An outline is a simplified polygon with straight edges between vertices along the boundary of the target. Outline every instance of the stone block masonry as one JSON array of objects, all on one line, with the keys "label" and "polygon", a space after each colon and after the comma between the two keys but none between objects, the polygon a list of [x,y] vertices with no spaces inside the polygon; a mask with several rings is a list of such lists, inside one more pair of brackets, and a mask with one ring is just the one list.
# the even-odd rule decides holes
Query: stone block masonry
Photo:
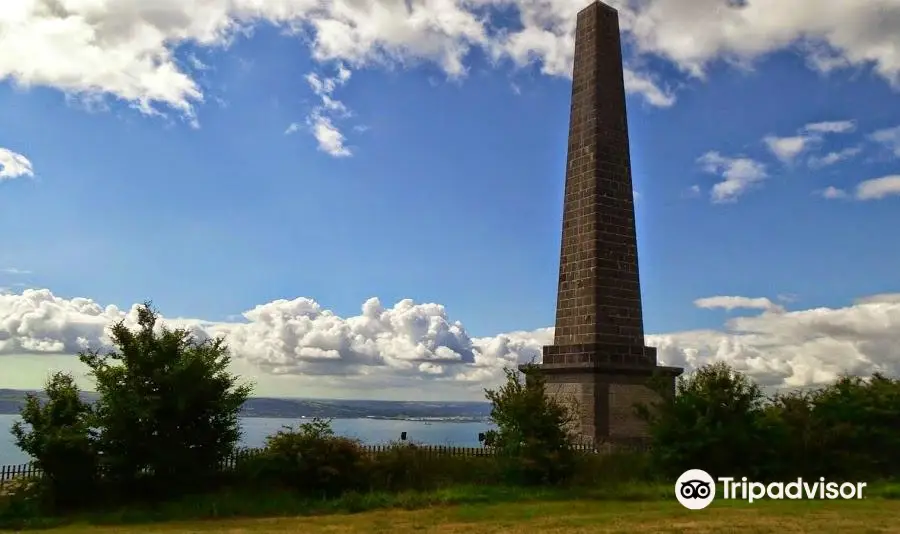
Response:
[{"label": "stone block masonry", "polygon": [[658,371],[674,379],[682,370],[657,366],[656,349],[644,346],[644,336],[626,106],[618,12],[603,3],[593,2],[577,16],[558,289],[554,343],[544,348],[541,369],[547,376],[548,393],[578,405],[578,432],[591,441],[629,441],[646,437],[646,429],[634,414],[633,403],[651,401],[657,397],[645,384]]},{"label": "stone block masonry", "polygon": [[602,4],[595,3],[578,14],[563,216],[562,241],[554,344],[561,346],[597,344],[619,345],[623,347],[643,347],[643,325],[638,267],[637,249],[621,51],[617,12]]}]

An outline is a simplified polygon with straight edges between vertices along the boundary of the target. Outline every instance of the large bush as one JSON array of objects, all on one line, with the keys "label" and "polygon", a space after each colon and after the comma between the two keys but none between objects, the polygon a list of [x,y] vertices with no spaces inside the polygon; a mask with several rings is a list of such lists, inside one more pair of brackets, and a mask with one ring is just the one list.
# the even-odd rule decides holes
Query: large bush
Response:
[{"label": "large bush", "polygon": [[251,386],[238,384],[238,378],[228,372],[229,356],[223,339],[197,340],[188,330],[157,327],[158,314],[146,303],[137,309],[137,328],[133,332],[121,321],[111,328],[111,337],[116,349],[106,354],[95,351],[82,352],[79,359],[90,368],[100,398],[95,407],[94,424],[100,431],[97,443],[105,476],[108,481],[130,487],[144,475],[169,494],[188,489],[207,481],[218,472],[220,464],[233,450],[240,437],[238,418],[240,408],[251,392]]},{"label": "large bush", "polygon": [[812,431],[819,450],[817,457],[821,459],[820,465],[830,474],[850,478],[896,476],[900,475],[900,380],[888,378],[880,373],[868,378],[852,377],[842,377],[833,384],[820,390],[813,396],[812,419]]},{"label": "large bush", "polygon": [[90,426],[91,407],[80,398],[78,388],[72,375],[58,372],[47,380],[44,390],[47,400],[43,405],[35,394],[28,394],[25,404],[20,413],[22,420],[13,424],[11,432],[18,447],[32,458],[44,474],[40,488],[49,505],[55,508],[84,504],[93,497],[97,486],[97,457],[94,446],[95,435]]},{"label": "large bush", "polygon": [[664,401],[652,411],[643,406],[641,413],[650,422],[653,444],[651,456],[655,467],[671,478],[690,468],[701,468],[716,476],[746,476],[760,479],[781,480],[802,476],[867,480],[900,476],[900,398],[900,381],[877,374],[871,377],[842,377],[831,384],[814,390],[781,392],[767,398],[747,376],[720,362],[701,367],[690,375],[679,379],[675,397]]},{"label": "large bush", "polygon": [[297,427],[287,427],[266,439],[265,454],[256,462],[263,480],[272,480],[283,486],[305,493],[329,496],[334,496],[349,491],[367,489],[369,464],[367,453],[358,441],[335,435],[328,420],[316,418]]},{"label": "large bush", "polygon": [[797,476],[839,478],[850,480],[867,480],[900,476],[900,423],[900,380],[888,378],[878,373],[870,377],[841,377],[831,384],[814,390],[775,394],[766,407],[764,423],[771,444],[766,466],[768,471],[783,478],[789,478]]},{"label": "large bush", "polygon": [[574,472],[575,465],[574,437],[570,429],[573,418],[571,408],[555,397],[547,395],[545,390],[546,382],[534,364],[524,366],[521,373],[513,369],[506,369],[506,383],[496,390],[486,390],[486,396],[492,404],[491,419],[498,429],[488,432],[487,440],[497,451],[509,482],[527,484],[555,484],[568,481]]},{"label": "large bush", "polygon": [[769,450],[773,445],[768,436],[768,428],[762,424],[766,399],[759,387],[743,374],[736,372],[724,363],[718,362],[698,369],[690,375],[678,377],[675,397],[666,397],[655,407],[642,406],[639,411],[641,416],[648,421],[653,443],[652,458],[656,467],[669,476],[677,476],[689,468],[703,469],[715,476],[759,476]]},{"label": "large bush", "polygon": [[826,465],[825,450],[821,444],[819,427],[814,418],[815,403],[818,390],[777,392],[766,403],[762,420],[762,425],[770,442],[768,449],[770,454],[765,458],[766,463],[763,470],[774,478],[784,478],[829,476],[834,475]]}]

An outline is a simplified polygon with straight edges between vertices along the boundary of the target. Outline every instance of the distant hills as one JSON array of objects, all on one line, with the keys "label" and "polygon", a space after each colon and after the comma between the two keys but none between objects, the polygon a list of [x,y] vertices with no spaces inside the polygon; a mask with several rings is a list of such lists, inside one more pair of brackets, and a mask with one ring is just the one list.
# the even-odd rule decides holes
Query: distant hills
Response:
[{"label": "distant hills", "polygon": [[[255,397],[247,400],[242,409],[242,416],[247,417],[276,418],[310,418],[315,417],[339,419],[359,418],[482,421],[490,415],[490,404],[486,402],[445,402],[310,399]],[[34,393],[43,398],[43,392],[5,389],[0,389],[0,414],[18,414],[27,393]],[[98,398],[95,393],[82,392],[83,398],[90,403]]]}]

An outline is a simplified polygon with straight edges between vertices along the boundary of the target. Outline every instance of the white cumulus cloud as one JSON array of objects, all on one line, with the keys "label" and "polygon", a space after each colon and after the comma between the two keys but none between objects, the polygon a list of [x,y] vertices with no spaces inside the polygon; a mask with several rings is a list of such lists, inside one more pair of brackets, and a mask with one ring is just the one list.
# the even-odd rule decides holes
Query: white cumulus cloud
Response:
[{"label": "white cumulus cloud", "polygon": [[765,136],[764,141],[768,148],[777,158],[786,163],[790,163],[797,156],[806,149],[815,138],[807,136],[791,136],[787,137]]},{"label": "white cumulus cloud", "polygon": [[720,176],[722,180],[714,185],[710,192],[711,199],[715,203],[733,202],[753,186],[767,178],[767,173],[764,164],[746,157],[726,157],[715,151],[709,151],[698,159],[702,169],[706,172]]},{"label": "white cumulus cloud", "polygon": [[659,107],[670,107],[675,103],[676,98],[670,89],[660,87],[650,74],[638,72],[628,68],[624,68],[623,72],[625,87],[627,92],[632,93],[641,94],[649,104]]},{"label": "white cumulus cloud", "polygon": [[[231,0],[7,0],[0,11],[0,77],[22,86],[48,86],[95,101],[97,94],[120,99],[151,115],[169,110],[195,121],[196,106],[207,98],[194,73],[205,68],[193,54],[180,59],[178,49],[186,43],[199,48],[224,48],[262,23],[274,24],[297,36],[298,46],[309,46],[312,57],[319,62],[343,62],[352,67],[412,65],[422,61],[436,64],[452,79],[466,75],[471,51],[480,49],[498,64],[506,59],[519,68],[536,62],[544,74],[568,76],[572,61],[575,14],[587,3],[562,0]],[[900,87],[900,49],[895,30],[900,24],[899,0],[851,2],[844,0],[748,0],[731,4],[718,0],[609,0],[620,11],[621,24],[637,57],[649,55],[667,60],[687,74],[703,79],[709,64],[722,59],[745,66],[770,53],[790,48],[804,56],[810,66],[824,72],[850,67],[868,67],[895,87]],[[658,84],[653,74],[636,68],[640,61],[628,64],[625,74],[627,91],[641,93],[652,105],[670,106],[676,96]]]},{"label": "white cumulus cloud", "polygon": [[879,294],[863,297],[855,300],[855,304],[900,304],[900,293],[885,293],[883,294]]},{"label": "white cumulus cloud", "polygon": [[[493,387],[503,378],[503,368],[540,359],[542,346],[552,343],[553,328],[512,332],[478,338],[470,336],[461,323],[448,317],[442,305],[401,300],[389,308],[373,297],[365,302],[357,315],[342,317],[307,298],[267,302],[243,313],[240,321],[216,322],[182,318],[163,318],[164,324],[189,328],[200,338],[224,335],[238,364],[259,376],[284,377],[306,377],[335,388],[347,388],[358,391],[390,387],[426,391],[431,383],[478,398],[482,387]],[[647,343],[658,348],[660,363],[693,369],[712,361],[725,361],[767,386],[796,387],[825,383],[844,373],[867,374],[877,371],[900,374],[900,356],[895,349],[900,340],[900,294],[889,293],[860,298],[850,306],[786,311],[766,297],[721,296],[698,299],[695,304],[704,308],[755,309],[762,313],[729,319],[722,328],[648,335]],[[98,347],[108,343],[107,326],[123,318],[130,327],[136,323],[135,308],[124,310],[83,298],[62,298],[45,289],[0,294],[0,369],[5,354],[30,354],[34,359],[46,354],[73,354],[86,347]]]},{"label": "white cumulus cloud", "polygon": [[860,154],[862,150],[860,147],[850,147],[843,149],[829,152],[821,156],[811,156],[808,161],[808,163],[811,168],[818,169],[835,164],[839,162],[847,160]]},{"label": "white cumulus cloud", "polygon": [[[856,201],[866,201],[879,200],[891,196],[900,196],[900,175],[892,175],[879,178],[866,180],[857,184],[852,196]],[[839,199],[851,197],[846,190],[830,186],[823,190],[815,192],[827,199]]]},{"label": "white cumulus cloud", "polygon": [[833,186],[829,186],[824,189],[816,192],[824,198],[829,200],[847,198],[847,192],[839,188]]},{"label": "white cumulus cloud", "polygon": [[[352,155],[351,150],[345,146],[346,137],[335,125],[333,121],[337,118],[343,118],[352,114],[343,103],[332,96],[335,89],[347,83],[351,76],[351,71],[341,64],[337,69],[337,74],[333,77],[322,78],[317,73],[310,73],[306,75],[306,81],[322,102],[314,108],[306,120],[311,131],[318,144],[318,149],[325,152],[334,157],[346,157]],[[285,133],[292,133],[298,129],[297,123],[292,123]]]},{"label": "white cumulus cloud", "polygon": [[900,175],[892,175],[879,178],[867,180],[859,183],[856,188],[855,194],[856,200],[876,200],[891,196],[895,196],[900,195]]},{"label": "white cumulus cloud", "polygon": [[[540,354],[540,345],[546,333],[511,333],[484,339],[472,338],[458,321],[450,321],[442,305],[403,300],[387,308],[375,297],[362,304],[360,315],[342,318],[309,298],[279,300],[260,305],[243,313],[241,322],[210,322],[197,319],[163,318],[166,325],[190,328],[200,339],[224,335],[235,356],[263,374],[339,377],[350,382],[357,380],[363,383],[431,379],[468,383],[499,378],[505,367],[529,361]],[[0,367],[3,354],[73,354],[85,348],[98,348],[109,344],[107,326],[122,319],[132,327],[136,324],[135,306],[125,311],[113,306],[103,306],[89,299],[58,297],[48,290],[27,289],[19,293],[0,294]]]},{"label": "white cumulus cloud", "polygon": [[845,133],[852,132],[856,126],[854,121],[850,120],[843,120],[841,121],[826,121],[808,124],[804,126],[802,130],[809,133]]},{"label": "white cumulus cloud", "polygon": [[769,53],[791,47],[804,55],[811,67],[825,72],[847,67],[871,65],[875,72],[895,86],[900,85],[900,47],[894,29],[900,25],[900,3],[895,0],[875,0],[871,2],[847,2],[843,0],[822,0],[815,2],[800,0],[747,0],[729,4],[720,0],[652,0],[633,4],[635,9],[628,11],[627,23],[641,50],[667,58],[691,74],[703,78],[710,62],[722,58],[745,65]]},{"label": "white cumulus cloud", "polygon": [[0,181],[22,177],[33,177],[34,173],[33,166],[30,160],[23,155],[6,148],[0,147]]},{"label": "white cumulus cloud", "polygon": [[727,310],[742,309],[756,309],[774,311],[783,311],[782,306],[776,304],[769,299],[763,297],[751,298],[740,296],[714,296],[698,299],[694,301],[695,306],[706,309],[714,309],[719,308]]},{"label": "white cumulus cloud", "polygon": [[[820,145],[826,134],[839,134],[852,132],[856,126],[855,121],[847,120],[839,121],[826,121],[807,124],[800,128],[795,135],[783,137],[770,135],[763,138],[763,142],[774,155],[784,163],[792,163],[802,152],[807,152]],[[859,148],[852,147],[839,151],[834,151],[822,156],[811,156],[808,162],[811,167],[823,167],[854,156],[860,152]]]},{"label": "white cumulus cloud", "polygon": [[325,152],[334,157],[347,157],[352,155],[351,150],[345,146],[346,136],[333,124],[332,119],[318,112],[310,115],[307,119],[307,124],[310,128],[314,137],[317,141],[319,150]]}]

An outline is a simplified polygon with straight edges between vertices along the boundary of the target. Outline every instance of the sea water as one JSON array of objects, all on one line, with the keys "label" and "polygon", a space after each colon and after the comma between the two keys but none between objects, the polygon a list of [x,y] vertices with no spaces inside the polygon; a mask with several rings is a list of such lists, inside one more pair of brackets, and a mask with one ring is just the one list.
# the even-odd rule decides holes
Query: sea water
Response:
[{"label": "sea water", "polygon": [[[488,422],[423,421],[360,418],[358,419],[332,419],[332,427],[336,434],[357,439],[367,444],[383,444],[399,440],[402,432],[406,432],[408,440],[418,443],[433,445],[444,445],[462,447],[479,447],[478,434],[491,428]],[[240,422],[243,433],[241,447],[259,447],[263,445],[266,437],[276,432],[285,426],[296,426],[305,419],[262,418],[241,418]],[[28,456],[17,448],[9,431],[13,423],[18,420],[20,416],[9,414],[0,414],[0,466],[25,463],[29,461]]]}]

